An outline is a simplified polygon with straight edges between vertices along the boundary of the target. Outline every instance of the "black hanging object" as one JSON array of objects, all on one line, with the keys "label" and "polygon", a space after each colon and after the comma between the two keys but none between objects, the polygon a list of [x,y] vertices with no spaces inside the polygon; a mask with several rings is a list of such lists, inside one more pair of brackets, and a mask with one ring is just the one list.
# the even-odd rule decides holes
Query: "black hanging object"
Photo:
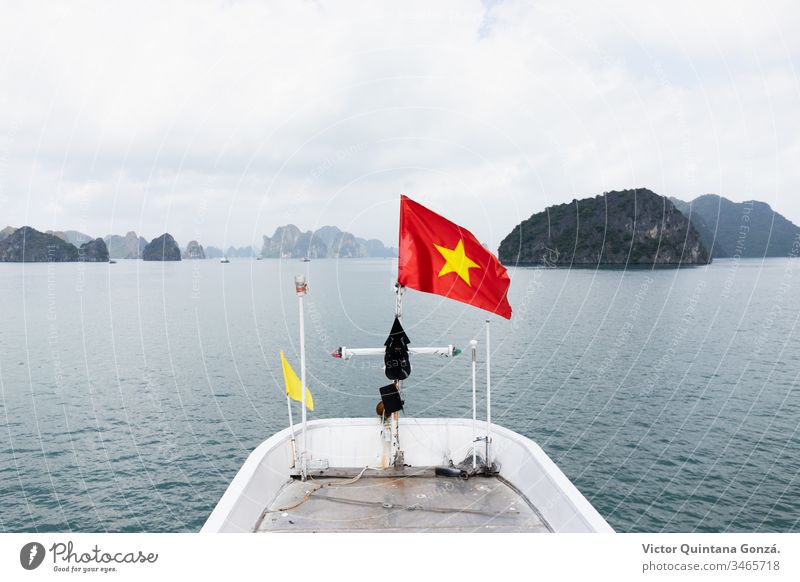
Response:
[{"label": "black hanging object", "polygon": [[397,317],[395,317],[393,325],[389,335],[384,345],[386,347],[384,360],[386,377],[391,380],[404,380],[410,376],[411,370],[411,366],[409,361],[408,346],[410,341]]},{"label": "black hanging object", "polygon": [[401,398],[397,386],[394,384],[390,384],[380,388],[381,401],[383,405],[383,413],[387,416],[395,412],[402,410],[404,402]]}]

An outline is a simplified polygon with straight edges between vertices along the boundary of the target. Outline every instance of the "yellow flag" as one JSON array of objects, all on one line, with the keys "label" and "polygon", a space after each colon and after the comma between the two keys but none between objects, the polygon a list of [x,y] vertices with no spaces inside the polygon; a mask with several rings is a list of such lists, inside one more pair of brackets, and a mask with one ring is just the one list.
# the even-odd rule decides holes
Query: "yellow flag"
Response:
[{"label": "yellow flag", "polygon": [[[280,353],[286,392],[289,397],[298,402],[302,402],[301,381],[285,357],[283,350]],[[313,397],[306,386],[306,406],[308,410],[313,411],[314,409]]]}]

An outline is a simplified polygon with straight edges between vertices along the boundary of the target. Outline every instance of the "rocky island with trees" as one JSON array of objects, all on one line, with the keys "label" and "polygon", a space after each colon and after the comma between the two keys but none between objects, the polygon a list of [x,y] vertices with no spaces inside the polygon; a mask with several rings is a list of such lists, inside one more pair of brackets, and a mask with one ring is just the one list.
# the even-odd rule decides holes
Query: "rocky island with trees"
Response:
[{"label": "rocky island with trees", "polygon": [[552,206],[520,223],[499,245],[499,259],[508,264],[553,266],[648,265],[700,265],[710,263],[711,256],[692,223],[675,206],[669,199],[644,188],[607,192],[601,195]]},{"label": "rocky island with trees", "polygon": [[0,241],[0,262],[108,262],[109,258],[105,242],[101,239],[90,240],[78,246],[53,234],[41,232],[29,226],[25,226],[14,230]]},{"label": "rocky island with trees", "polygon": [[[501,243],[497,254],[505,264],[559,266],[666,266],[707,264],[714,258],[754,258],[795,256],[800,240],[800,228],[762,201],[733,202],[715,194],[705,194],[689,202],[661,196],[646,188],[610,192],[549,207],[518,224]],[[182,249],[170,233],[165,233],[149,242],[134,231],[97,238],[76,230],[37,230],[29,226],[18,228],[8,226],[0,230],[0,262],[105,262],[111,259],[142,259],[148,261],[179,261],[183,259],[239,258],[312,259],[384,258],[397,256],[397,249],[375,239],[364,239],[331,225],[304,231],[294,224],[278,226],[272,236],[263,235],[260,249],[255,245],[224,248],[204,245],[193,239]]]},{"label": "rocky island with trees", "polygon": [[143,250],[142,257],[143,261],[181,261],[181,252],[179,247],[174,238],[168,233],[164,233],[147,244]]}]

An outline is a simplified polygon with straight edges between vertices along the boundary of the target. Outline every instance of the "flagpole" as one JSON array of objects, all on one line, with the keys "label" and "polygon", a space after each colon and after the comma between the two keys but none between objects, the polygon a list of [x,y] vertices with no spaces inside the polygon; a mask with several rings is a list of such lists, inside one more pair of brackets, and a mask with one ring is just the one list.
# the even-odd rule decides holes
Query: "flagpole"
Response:
[{"label": "flagpole", "polygon": [[472,361],[472,467],[474,471],[477,466],[477,455],[476,451],[477,443],[477,412],[476,408],[477,404],[477,384],[476,380],[477,374],[477,340],[474,339],[470,341]]},{"label": "flagpole", "polygon": [[[404,459],[400,458],[402,454],[399,441],[399,412],[395,412],[391,414],[390,426],[393,432],[392,439],[392,461],[395,466],[404,462]],[[398,320],[402,320],[402,304],[405,287],[398,282],[396,284],[396,316]],[[402,380],[395,380],[396,388],[399,395],[401,393]]]},{"label": "flagpole", "polygon": [[398,319],[402,319],[402,304],[403,296],[405,291],[405,287],[398,282],[395,284],[396,290],[396,316]]},{"label": "flagpole", "polygon": [[486,409],[487,423],[486,446],[486,462],[487,472],[491,467],[490,451],[491,435],[491,359],[490,336],[490,319],[485,319],[486,329]]},{"label": "flagpole", "polygon": [[296,446],[295,433],[293,423],[293,417],[291,407],[291,400],[289,395],[287,391],[286,397],[287,403],[287,407],[289,419],[289,423],[291,438],[292,465],[292,467],[295,467],[297,463],[297,453]]},{"label": "flagpole", "polygon": [[295,279],[296,292],[298,296],[300,332],[300,352],[301,380],[301,417],[302,427],[301,450],[300,458],[302,478],[305,482],[307,475],[307,428],[306,393],[306,373],[305,350],[304,310],[303,299],[309,289],[304,275],[297,275]]}]

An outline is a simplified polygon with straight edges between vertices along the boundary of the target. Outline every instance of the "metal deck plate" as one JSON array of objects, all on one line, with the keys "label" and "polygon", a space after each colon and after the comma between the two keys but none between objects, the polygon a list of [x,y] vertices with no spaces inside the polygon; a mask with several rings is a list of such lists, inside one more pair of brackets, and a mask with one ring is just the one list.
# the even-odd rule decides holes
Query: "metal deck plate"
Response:
[{"label": "metal deck plate", "polygon": [[349,485],[345,479],[317,478],[306,481],[292,480],[281,489],[273,502],[265,511],[256,528],[257,532],[343,532],[347,531],[426,532],[547,532],[551,531],[524,496],[497,477],[476,476],[469,479],[429,476],[391,476],[381,477],[364,476]]}]

